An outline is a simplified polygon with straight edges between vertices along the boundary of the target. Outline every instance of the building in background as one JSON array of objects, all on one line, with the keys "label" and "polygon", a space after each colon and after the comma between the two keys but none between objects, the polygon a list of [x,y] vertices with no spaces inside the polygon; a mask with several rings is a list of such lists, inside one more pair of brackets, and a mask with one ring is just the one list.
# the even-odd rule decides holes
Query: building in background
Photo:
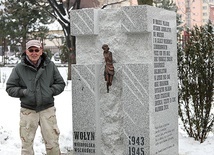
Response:
[{"label": "building in background", "polygon": [[43,45],[45,50],[50,50],[52,54],[56,53],[60,53],[61,47],[64,43],[65,42],[65,38],[62,30],[50,30],[47,37],[43,40]]},{"label": "building in background", "polygon": [[214,23],[214,0],[174,0],[178,8],[178,13],[182,15],[182,19],[184,26],[188,27],[189,28],[193,28],[194,25],[201,26],[206,24],[209,20],[213,23]]}]

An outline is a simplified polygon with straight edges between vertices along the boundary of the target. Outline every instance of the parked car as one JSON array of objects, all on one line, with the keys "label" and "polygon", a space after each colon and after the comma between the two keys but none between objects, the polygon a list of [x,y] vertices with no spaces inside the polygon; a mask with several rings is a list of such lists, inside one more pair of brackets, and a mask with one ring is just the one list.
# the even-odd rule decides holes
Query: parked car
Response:
[{"label": "parked car", "polygon": [[20,59],[18,57],[12,56],[8,58],[8,62],[6,63],[11,64],[17,64],[18,63]]},{"label": "parked car", "polygon": [[56,61],[60,61],[60,54],[59,53],[55,53],[54,56],[54,60]]},{"label": "parked car", "polygon": [[60,54],[61,53],[56,53],[52,56],[51,60],[55,63],[61,63]]}]

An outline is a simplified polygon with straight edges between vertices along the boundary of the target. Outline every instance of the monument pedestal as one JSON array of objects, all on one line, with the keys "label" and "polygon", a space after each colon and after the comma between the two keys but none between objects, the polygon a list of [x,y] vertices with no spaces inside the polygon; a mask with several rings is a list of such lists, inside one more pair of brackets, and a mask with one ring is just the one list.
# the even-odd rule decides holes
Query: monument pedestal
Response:
[{"label": "monument pedestal", "polygon": [[[119,9],[89,9],[75,10],[71,12],[71,27],[72,35],[76,36],[77,56],[77,64],[72,66],[72,89],[73,123],[73,146],[75,155],[157,155],[173,155],[178,154],[178,122],[177,93],[176,30],[176,13],[149,6],[133,6],[131,7],[123,7]],[[108,44],[113,55],[115,72],[113,83],[108,94],[104,78],[104,61],[102,47],[103,44]]]}]

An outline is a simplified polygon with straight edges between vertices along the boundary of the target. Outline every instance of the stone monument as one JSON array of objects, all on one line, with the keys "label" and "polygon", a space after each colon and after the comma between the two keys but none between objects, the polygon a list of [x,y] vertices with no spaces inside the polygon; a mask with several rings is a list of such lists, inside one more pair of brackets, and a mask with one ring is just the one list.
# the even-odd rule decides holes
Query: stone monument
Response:
[{"label": "stone monument", "polygon": [[[176,13],[151,6],[144,5],[142,6],[132,6],[122,7],[118,9],[84,9],[71,11],[71,29],[72,35],[76,36],[76,58],[77,64],[72,66],[72,89],[73,123],[73,147],[75,155],[174,155],[178,154],[178,127],[177,68],[176,23]],[[107,44],[112,52],[114,63],[114,76],[111,87],[109,87],[109,93],[106,92],[106,83],[104,77],[104,70],[105,62],[102,47],[103,44]]]}]

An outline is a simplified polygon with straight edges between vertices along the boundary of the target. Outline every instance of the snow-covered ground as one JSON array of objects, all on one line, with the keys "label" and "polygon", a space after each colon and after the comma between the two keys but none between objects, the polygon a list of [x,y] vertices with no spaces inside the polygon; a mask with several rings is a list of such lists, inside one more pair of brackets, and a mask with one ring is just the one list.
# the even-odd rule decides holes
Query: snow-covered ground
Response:
[{"label": "snow-covered ground", "polygon": [[[9,97],[5,91],[5,83],[11,71],[12,67],[4,67],[0,69],[0,100],[1,98],[0,107],[0,155],[11,155],[20,154],[20,148],[21,146],[19,136],[19,110],[20,108],[19,99]],[[67,84],[64,92],[59,95],[55,97],[55,104],[57,111],[58,126],[59,126],[61,132],[60,139],[60,146],[63,153],[67,152],[73,148],[72,141],[72,112],[71,81],[66,81],[67,75],[67,67],[59,67],[59,70]],[[210,134],[208,138],[205,142],[201,144],[193,139],[188,137],[186,133],[182,129],[182,125],[179,124],[179,155],[214,155],[214,137],[212,133]],[[35,155],[40,155],[45,154],[45,147],[41,137],[40,130],[38,130],[35,138],[34,145]]]}]

